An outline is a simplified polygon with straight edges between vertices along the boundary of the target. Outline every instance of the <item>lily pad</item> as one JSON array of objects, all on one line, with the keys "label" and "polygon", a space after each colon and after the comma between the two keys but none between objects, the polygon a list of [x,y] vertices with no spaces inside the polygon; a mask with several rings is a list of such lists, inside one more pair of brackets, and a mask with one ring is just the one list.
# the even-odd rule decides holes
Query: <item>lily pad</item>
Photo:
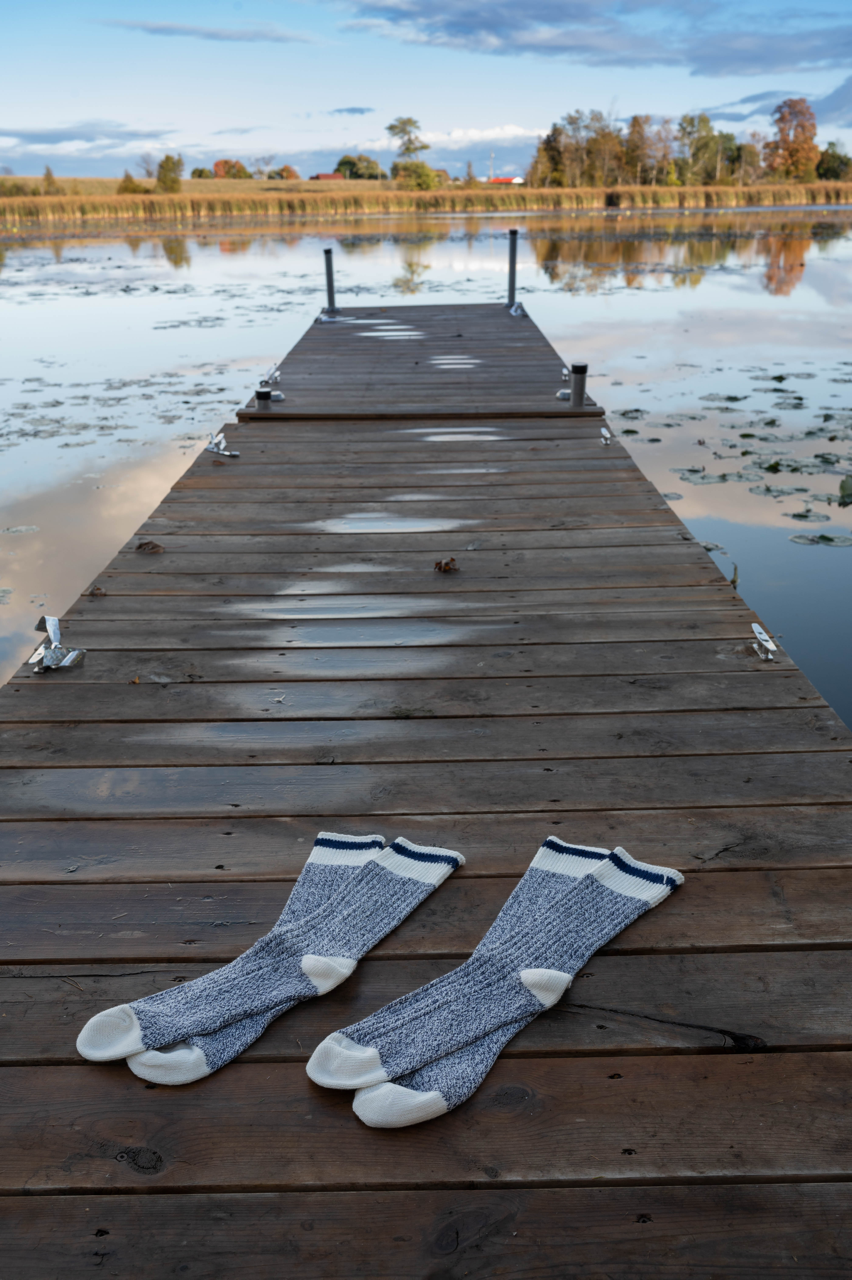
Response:
[{"label": "lily pad", "polygon": [[852,537],[844,535],[835,535],[825,534],[815,535],[798,534],[790,536],[789,541],[802,545],[852,546]]},{"label": "lily pad", "polygon": [[785,517],[794,519],[798,521],[815,523],[820,522],[827,522],[831,520],[831,516],[806,509],[806,511],[790,513],[782,513]]},{"label": "lily pad", "polygon": [[777,498],[791,496],[797,493],[808,493],[807,487],[797,486],[775,486],[764,484],[750,487],[749,492],[756,495]]}]

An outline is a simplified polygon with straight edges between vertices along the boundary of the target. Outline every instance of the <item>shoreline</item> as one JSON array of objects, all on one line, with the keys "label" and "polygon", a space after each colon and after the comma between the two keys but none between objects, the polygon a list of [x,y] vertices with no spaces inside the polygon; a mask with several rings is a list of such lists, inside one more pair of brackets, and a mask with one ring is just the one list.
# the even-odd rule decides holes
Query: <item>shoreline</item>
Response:
[{"label": "shoreline", "polygon": [[11,242],[41,235],[79,235],[108,230],[183,233],[251,226],[260,231],[295,225],[306,220],[338,222],[399,215],[432,216],[480,216],[598,213],[604,215],[714,213],[819,212],[852,208],[852,183],[823,182],[808,184],[780,184],[739,187],[661,187],[506,189],[496,191],[445,188],[434,191],[363,191],[364,183],[356,193],[335,191],[279,193],[94,196],[30,196],[0,197],[0,241]]}]

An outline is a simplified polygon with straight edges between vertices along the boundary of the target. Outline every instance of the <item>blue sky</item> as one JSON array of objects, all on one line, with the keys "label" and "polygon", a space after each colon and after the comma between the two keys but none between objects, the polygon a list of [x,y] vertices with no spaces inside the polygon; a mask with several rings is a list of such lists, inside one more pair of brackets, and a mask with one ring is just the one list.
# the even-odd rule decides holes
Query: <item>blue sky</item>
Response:
[{"label": "blue sky", "polygon": [[717,125],[743,135],[756,128],[768,131],[771,107],[785,96],[807,96],[817,108],[821,142],[838,137],[852,150],[852,9],[833,3],[809,11],[760,0],[657,0],[286,0],[177,0],[114,4],[85,0],[50,0],[5,13],[3,74],[0,86],[0,162],[19,174],[40,172],[48,162],[58,174],[119,174],[144,152],[180,151],[192,166],[223,156],[293,162],[305,176],[333,164],[344,151],[365,150],[391,161],[384,125],[399,114],[416,116],[433,148],[427,159],[462,173],[469,158],[484,173],[493,149],[495,173],[523,171],[539,134],[568,110],[598,108],[623,119],[635,112],[677,117],[685,111],[708,110]]}]

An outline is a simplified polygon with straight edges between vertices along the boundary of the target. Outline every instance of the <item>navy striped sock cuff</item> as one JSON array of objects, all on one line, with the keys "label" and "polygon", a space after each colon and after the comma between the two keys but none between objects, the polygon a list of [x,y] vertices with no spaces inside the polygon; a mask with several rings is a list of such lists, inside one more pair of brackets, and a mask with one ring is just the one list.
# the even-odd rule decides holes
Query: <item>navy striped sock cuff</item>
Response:
[{"label": "navy striped sock cuff", "polygon": [[332,866],[362,866],[384,848],[384,837],[376,834],[362,836],[344,835],[328,832],[319,832],[307,861],[311,863]]},{"label": "navy striped sock cuff", "polygon": [[569,844],[550,834],[542,844],[532,861],[530,867],[578,878],[593,872],[609,859],[609,850],[595,847]]},{"label": "navy striped sock cuff", "polygon": [[376,860],[395,874],[437,886],[458,867],[464,864],[465,860],[461,854],[455,851],[439,847],[421,846],[409,841],[403,837],[397,837]]},{"label": "navy striped sock cuff", "polygon": [[616,847],[609,856],[607,862],[595,871],[596,878],[608,888],[626,896],[643,900],[652,906],[657,905],[675,888],[683,883],[684,877],[680,872],[674,869],[641,862],[633,858],[621,847]]}]

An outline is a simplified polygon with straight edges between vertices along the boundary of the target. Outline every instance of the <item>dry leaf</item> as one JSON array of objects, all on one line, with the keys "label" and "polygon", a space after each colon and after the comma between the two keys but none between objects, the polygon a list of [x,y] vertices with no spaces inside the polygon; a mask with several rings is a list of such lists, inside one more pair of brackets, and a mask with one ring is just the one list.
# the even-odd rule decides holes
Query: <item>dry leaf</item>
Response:
[{"label": "dry leaf", "polygon": [[132,680],[128,681],[129,684],[137,684],[137,686],[140,682],[140,678],[138,676]]},{"label": "dry leaf", "polygon": [[434,567],[435,571],[445,573],[460,571],[453,556],[449,558],[436,561]]},{"label": "dry leaf", "polygon": [[217,466],[223,466],[228,465],[221,460],[215,459],[212,461],[212,465]]},{"label": "dry leaf", "polygon": [[103,588],[96,584],[90,588],[88,592],[83,594],[92,597],[105,597],[108,593]]},{"label": "dry leaf", "polygon": [[137,551],[145,552],[150,554],[161,553],[164,551],[164,547],[160,544],[151,540],[147,540],[137,545],[135,549]]}]

